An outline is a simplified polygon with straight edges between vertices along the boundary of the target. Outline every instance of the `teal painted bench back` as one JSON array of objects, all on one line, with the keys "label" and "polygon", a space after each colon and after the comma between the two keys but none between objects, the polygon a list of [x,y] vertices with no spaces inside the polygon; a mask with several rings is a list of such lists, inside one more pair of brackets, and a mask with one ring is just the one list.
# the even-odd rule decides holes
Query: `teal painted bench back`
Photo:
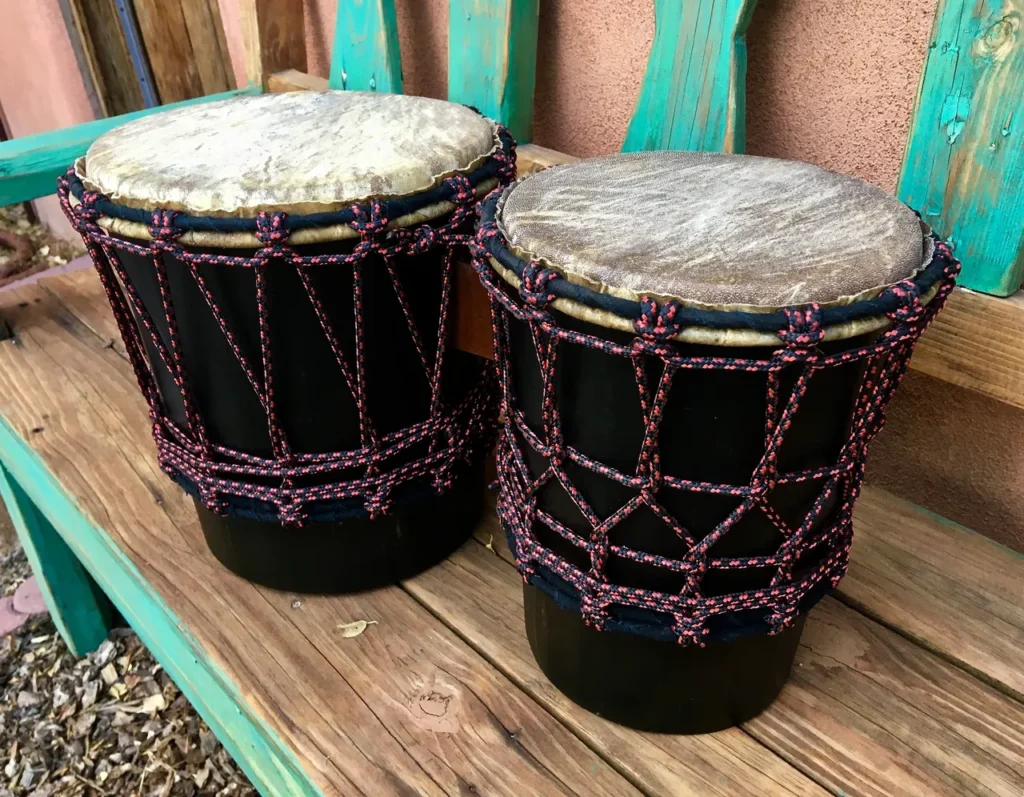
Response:
[{"label": "teal painted bench back", "polygon": [[[996,0],[940,0],[906,147],[897,194],[953,243],[964,264],[962,285],[1002,296],[1015,292],[1024,277],[1024,40],[1019,14]],[[657,27],[643,83],[622,150],[683,149],[742,152],[745,141],[746,32],[756,0],[653,0]],[[469,104],[507,125],[521,143],[531,139],[540,0],[449,0],[449,100]],[[402,92],[401,60],[394,0],[339,0],[329,80],[332,89]],[[0,205],[52,193],[56,177],[101,133],[125,120],[127,115],[0,144]],[[252,86],[234,93],[258,92]]]}]

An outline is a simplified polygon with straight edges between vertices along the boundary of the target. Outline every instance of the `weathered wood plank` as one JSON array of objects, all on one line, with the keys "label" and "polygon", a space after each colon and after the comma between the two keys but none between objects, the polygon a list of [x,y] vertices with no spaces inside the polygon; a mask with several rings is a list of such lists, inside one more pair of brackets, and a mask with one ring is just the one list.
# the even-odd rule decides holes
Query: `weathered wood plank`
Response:
[{"label": "weathered wood plank", "polygon": [[[181,629],[182,621],[125,554],[132,546],[119,547],[93,519],[110,519],[102,500],[106,497],[125,525],[152,528],[156,544],[143,551],[143,560],[172,575],[177,561],[184,571],[165,580],[171,592],[181,586],[186,597],[209,588],[204,581],[205,573],[187,560],[181,538],[164,518],[147,487],[131,490],[141,479],[111,441],[120,435],[105,397],[83,382],[70,379],[59,364],[65,353],[86,362],[97,375],[122,371],[89,354],[72,332],[77,328],[92,336],[66,312],[41,317],[47,301],[38,289],[32,288],[0,296],[0,310],[19,329],[15,338],[0,345],[2,391],[0,429],[0,454],[6,468],[123,614],[257,786],[266,794],[319,795],[289,750],[261,718],[249,708],[222,669]],[[92,497],[92,512],[69,497],[51,470],[25,442],[27,427],[43,429],[33,436],[40,447],[51,452],[50,463],[70,469],[71,479],[80,487],[93,481],[104,488]],[[71,344],[54,359],[38,341],[37,335],[46,340],[62,340]],[[211,608],[222,619],[231,612],[228,605]],[[102,408],[107,418],[91,408]]]},{"label": "weathered wood plank", "polygon": [[[294,609],[294,597],[259,589],[225,571],[206,550],[195,517],[178,489],[157,473],[143,405],[126,362],[49,294],[34,287],[0,304],[19,336],[20,344],[0,349],[0,410],[20,434],[46,414],[48,425],[31,446],[96,527],[103,528],[172,611],[194,647],[191,655],[215,662],[246,699],[254,715],[298,753],[312,785],[334,794],[461,794],[475,792],[515,795],[523,783],[531,794],[632,794],[629,784],[397,587],[360,596],[306,599]],[[379,622],[357,640],[336,637],[333,628],[340,622],[365,617]],[[267,794],[305,793],[289,787],[266,789]],[[269,766],[276,760],[257,750],[258,766]],[[104,573],[90,567],[103,584]]]},{"label": "weathered wood plank", "polygon": [[[959,795],[966,794],[1017,795],[1024,789],[1024,706],[877,623],[829,598],[810,613],[790,682],[768,710],[742,727],[786,760],[838,795]],[[461,599],[445,602],[443,612],[453,627],[474,626],[470,608],[490,586],[474,589],[468,577],[443,579],[453,589],[464,589]],[[504,563],[499,571],[491,567],[490,577],[518,583],[509,550],[496,520],[477,531],[477,541],[489,542],[497,555],[486,555]],[[450,560],[462,566],[465,549]],[[482,637],[494,636],[485,624],[479,629]],[[409,585],[428,579],[430,572]]]},{"label": "weathered wood plank", "polygon": [[964,266],[959,282],[966,287],[1003,296],[1017,292],[1024,276],[1024,175],[1024,33],[1021,29],[1024,0],[939,0],[896,194],[922,214],[925,220],[950,241]]},{"label": "weathered wood plank", "polygon": [[745,146],[746,31],[756,0],[655,0],[655,35],[640,95],[622,147],[623,151],[666,149],[742,152]]},{"label": "weathered wood plank", "polygon": [[0,205],[25,201],[55,193],[57,180],[76,159],[84,154],[95,139],[112,128],[136,118],[176,107],[202,102],[207,102],[245,94],[259,93],[257,89],[247,88],[139,111],[31,136],[27,136],[0,143]]},{"label": "weathered wood plank", "polygon": [[218,0],[182,0],[181,6],[192,52],[192,58],[199,77],[201,88],[201,94],[212,94],[230,90],[237,87],[232,66]]},{"label": "weathered wood plank", "polygon": [[867,487],[855,510],[855,535],[850,570],[840,586],[840,599],[1019,699],[1024,701],[1024,556],[941,517],[932,514],[885,491]]},{"label": "weathered wood plank", "polygon": [[530,140],[532,129],[539,12],[539,0],[451,0],[449,11],[449,42],[448,73],[448,97],[450,101],[473,106],[485,115],[505,125],[519,142],[525,143]]},{"label": "weathered wood plank", "polygon": [[340,0],[337,7],[336,22],[329,76],[330,88],[393,93],[403,93],[401,60],[394,0]]},{"label": "weathered wood plank", "polygon": [[[546,707],[646,793],[656,795],[823,795],[827,793],[741,731],[733,729],[713,734],[682,736],[636,732],[602,719],[576,706],[547,680],[533,658],[524,631],[521,582],[509,564],[481,545],[467,545],[439,566],[404,584],[405,588],[515,682]],[[477,532],[486,541],[494,534],[493,547],[499,552],[503,544],[496,519],[492,515]]]},{"label": "weathered wood plank", "polygon": [[81,9],[81,0],[58,0],[59,6],[89,102],[95,118],[111,115],[107,107],[104,81],[94,45]]},{"label": "weathered wood plank", "polygon": [[[95,77],[97,90],[101,97],[105,112],[109,115],[125,114],[145,108],[141,88],[136,77],[124,33],[119,24],[116,0],[69,0],[69,8],[79,30],[85,51],[96,68]],[[0,204],[5,204],[1,196]]]},{"label": "weathered wood plank", "polygon": [[[204,93],[196,62],[192,56],[191,37],[192,32],[186,26],[183,3],[172,0],[135,0],[134,9],[157,91],[162,102],[177,102],[199,96]],[[227,89],[226,85],[218,90],[223,91]],[[216,35],[210,30],[209,35]]]},{"label": "weathered wood plank", "polygon": [[48,520],[40,513],[21,487],[0,465],[0,493],[30,564],[51,617],[72,655],[81,657],[95,649],[107,637],[111,624],[110,603]]},{"label": "weathered wood plank", "polygon": [[271,93],[280,93],[305,90],[320,91],[326,91],[330,89],[328,79],[313,75],[294,69],[287,69],[268,75],[266,90]]},{"label": "weathered wood plank", "polygon": [[911,361],[911,367],[936,378],[979,392],[1014,406],[1024,408],[1024,293],[1002,299],[957,288],[951,295],[945,307],[922,338]]},{"label": "weathered wood plank", "polygon": [[304,8],[302,0],[239,0],[239,7],[245,56],[246,77],[250,86],[265,88],[272,73],[291,69],[304,71],[306,67],[304,20]]}]

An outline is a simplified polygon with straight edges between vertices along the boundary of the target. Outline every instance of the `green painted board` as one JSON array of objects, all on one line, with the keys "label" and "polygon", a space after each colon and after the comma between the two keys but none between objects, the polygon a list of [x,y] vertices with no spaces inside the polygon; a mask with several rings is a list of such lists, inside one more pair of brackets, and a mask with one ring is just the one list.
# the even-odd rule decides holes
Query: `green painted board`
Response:
[{"label": "green painted board", "polygon": [[110,603],[49,522],[38,511],[18,484],[0,467],[0,492],[28,559],[51,617],[72,654],[81,657],[94,650],[108,635],[111,619]]},{"label": "green painted board", "polygon": [[536,67],[539,8],[539,0],[451,0],[449,14],[449,62],[448,97],[450,101],[469,105],[506,126],[519,143],[527,143],[531,138]]},{"label": "green painted board", "polygon": [[211,659],[152,587],[103,530],[89,523],[46,466],[7,422],[0,418],[0,459],[8,476],[24,491],[23,495],[41,513],[124,616],[260,792],[265,796],[316,797],[323,795],[304,770],[289,747],[253,712],[236,686]]},{"label": "green painted board", "polygon": [[958,282],[965,287],[1002,296],[1016,292],[1024,278],[1024,21],[1024,0],[939,0],[897,191],[898,196],[922,214],[938,233],[949,240],[964,267]]},{"label": "green painted board", "polygon": [[338,0],[335,32],[329,76],[329,88],[390,93],[402,93],[401,60],[394,0]]},{"label": "green painted board", "polygon": [[655,35],[641,92],[622,147],[625,152],[660,149],[741,152],[745,149],[746,31],[756,0],[655,0]]},{"label": "green painted board", "polygon": [[197,98],[85,123],[62,129],[14,139],[0,143],[0,206],[29,200],[55,193],[57,180],[76,159],[85,154],[88,148],[100,135],[121,124],[146,115],[197,103],[224,99],[240,95],[260,93],[258,88],[249,87],[243,89]]}]

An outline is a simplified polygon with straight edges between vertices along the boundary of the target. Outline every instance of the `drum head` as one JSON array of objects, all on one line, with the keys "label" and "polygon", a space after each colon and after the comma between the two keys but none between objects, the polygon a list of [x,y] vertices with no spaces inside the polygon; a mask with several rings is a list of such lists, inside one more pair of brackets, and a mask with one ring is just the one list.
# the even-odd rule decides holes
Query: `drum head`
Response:
[{"label": "drum head", "polygon": [[171,208],[197,215],[250,217],[262,210],[309,213],[337,210],[369,199],[407,196],[434,188],[449,176],[474,170],[497,146],[495,125],[469,108],[429,98],[347,91],[329,92],[307,91],[230,99],[158,113],[120,126],[98,138],[75,167],[87,188],[103,193],[117,203],[140,208]]},{"label": "drum head", "polygon": [[807,164],[776,159],[715,153],[647,152],[611,156],[556,167],[527,178],[508,191],[498,213],[499,226],[513,251],[524,259],[542,262],[575,283],[633,300],[645,295],[713,305],[738,305],[775,308],[793,304],[845,302],[917,274],[928,254],[921,224],[913,212],[894,197],[865,182]]}]

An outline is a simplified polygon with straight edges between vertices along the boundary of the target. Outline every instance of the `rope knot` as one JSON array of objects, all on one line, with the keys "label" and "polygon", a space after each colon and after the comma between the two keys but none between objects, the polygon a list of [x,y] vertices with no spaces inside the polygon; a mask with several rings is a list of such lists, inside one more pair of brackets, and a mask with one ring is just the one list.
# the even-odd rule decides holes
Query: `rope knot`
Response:
[{"label": "rope knot", "polygon": [[670,300],[660,304],[649,297],[645,296],[641,298],[641,311],[639,319],[634,321],[634,327],[638,335],[646,340],[657,341],[664,341],[676,335],[680,332],[682,325],[678,318],[681,308],[678,303]]},{"label": "rope knot", "polygon": [[787,328],[779,333],[780,339],[791,347],[798,348],[806,348],[817,345],[825,338],[825,328],[823,324],[821,307],[816,302],[803,307],[790,307],[782,308],[787,320]]},{"label": "rope knot", "polygon": [[888,317],[894,321],[905,324],[914,324],[922,320],[927,312],[927,307],[921,300],[920,288],[910,279],[894,284],[886,291],[886,295],[894,297],[898,303],[896,309],[887,313]]},{"label": "rope knot", "polygon": [[438,243],[438,235],[436,230],[427,223],[416,228],[413,233],[410,245],[413,254],[423,254],[432,249]]},{"label": "rope knot", "polygon": [[155,210],[151,216],[151,222],[148,228],[149,233],[156,243],[170,243],[176,241],[184,231],[176,226],[177,211],[171,210]]},{"label": "rope knot", "polygon": [[498,167],[496,173],[499,183],[503,186],[512,182],[516,176],[516,142],[507,129],[503,125],[497,124],[498,139],[507,144],[505,148],[499,148],[492,157]]},{"label": "rope knot", "polygon": [[256,220],[256,237],[265,247],[274,249],[284,246],[287,242],[290,232],[285,225],[287,214],[283,212],[276,212],[270,213],[263,211],[258,214]]},{"label": "rope knot", "polygon": [[524,303],[529,307],[537,309],[543,309],[556,298],[549,288],[551,282],[559,276],[554,270],[544,268],[537,263],[531,261],[524,269],[521,276],[520,294]]},{"label": "rope knot", "polygon": [[444,181],[444,185],[452,191],[452,196],[451,201],[460,205],[472,205],[475,201],[475,192],[472,184],[466,175],[457,174],[448,178]]},{"label": "rope knot", "polygon": [[364,240],[373,238],[385,232],[388,226],[388,220],[384,211],[384,203],[378,199],[372,199],[368,206],[352,205],[354,219],[349,226],[360,233]]},{"label": "rope knot", "polygon": [[80,199],[80,203],[75,211],[77,217],[85,222],[94,222],[102,215],[96,205],[101,196],[95,191],[83,191]]},{"label": "rope knot", "polygon": [[934,258],[944,262],[945,265],[943,273],[946,278],[951,280],[956,278],[959,274],[961,270],[961,262],[956,258],[950,245],[943,241],[937,241],[935,245]]}]

